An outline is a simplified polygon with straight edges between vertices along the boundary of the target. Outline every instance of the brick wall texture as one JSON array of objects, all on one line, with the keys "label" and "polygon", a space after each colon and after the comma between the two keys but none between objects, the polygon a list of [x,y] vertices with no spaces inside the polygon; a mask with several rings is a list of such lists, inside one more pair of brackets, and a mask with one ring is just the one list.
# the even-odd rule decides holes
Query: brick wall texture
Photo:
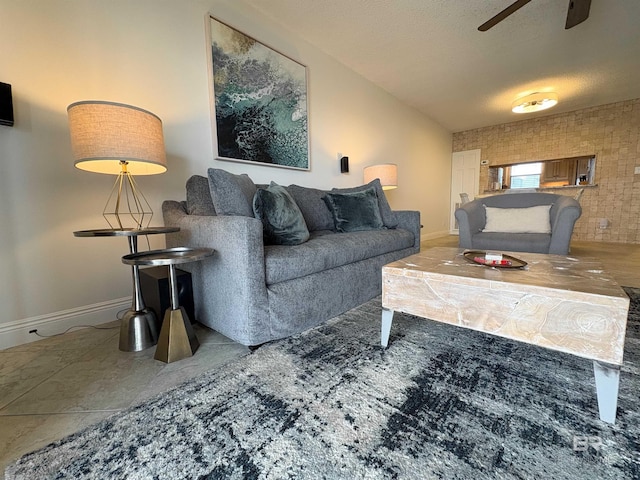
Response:
[{"label": "brick wall texture", "polygon": [[[586,187],[580,200],[583,210],[582,216],[576,224],[573,238],[577,240],[628,243],[640,243],[640,174],[634,174],[634,168],[640,165],[640,98],[565,113],[465,131],[453,134],[453,152],[481,149],[481,160],[489,160],[489,165],[480,168],[480,192],[487,190],[490,184],[489,166],[592,155],[596,155],[595,186]],[[564,187],[550,192],[574,196],[580,187]],[[604,229],[599,228],[600,219],[608,219],[610,228]]]}]

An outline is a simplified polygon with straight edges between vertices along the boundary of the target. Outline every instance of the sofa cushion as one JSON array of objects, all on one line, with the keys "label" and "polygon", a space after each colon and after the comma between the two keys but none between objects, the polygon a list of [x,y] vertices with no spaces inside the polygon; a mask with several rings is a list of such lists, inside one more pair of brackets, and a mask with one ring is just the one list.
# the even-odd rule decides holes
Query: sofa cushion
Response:
[{"label": "sofa cushion", "polygon": [[272,182],[269,187],[257,189],[253,201],[253,209],[256,217],[263,222],[264,244],[287,245],[297,245],[307,241],[309,237],[309,232],[302,214],[296,203],[288,191],[283,187]]},{"label": "sofa cushion", "polygon": [[367,184],[355,187],[338,189],[338,188],[332,189],[332,192],[343,193],[357,192],[373,187],[375,190],[383,223],[388,228],[396,228],[398,225],[398,220],[395,214],[392,210],[387,200],[381,185],[380,180],[376,178]]},{"label": "sofa cushion", "polygon": [[485,210],[486,222],[482,232],[513,233],[540,233],[547,234],[551,233],[550,217],[549,213],[552,205],[543,205],[521,208],[497,208],[484,206]]},{"label": "sofa cushion", "polygon": [[321,231],[311,232],[309,241],[299,245],[291,246],[272,245],[264,247],[266,284],[268,285],[298,278],[394,251],[414,247],[414,237],[412,233],[403,229],[384,229],[378,230],[353,232],[347,233],[336,233],[329,231]]},{"label": "sofa cushion", "polygon": [[361,191],[346,193],[327,193],[323,198],[332,214],[336,231],[339,232],[350,232],[368,230],[375,230],[383,228],[384,226],[380,213],[377,196],[374,188],[371,187]]},{"label": "sofa cushion", "polygon": [[334,228],[334,223],[332,215],[323,198],[327,192],[323,190],[299,186],[294,184],[286,187],[300,209],[301,210],[309,231],[330,230]]},{"label": "sofa cushion", "polygon": [[211,196],[209,182],[206,177],[199,175],[193,175],[186,181],[186,195],[187,213],[190,215],[200,215],[207,216],[216,215],[216,213]]},{"label": "sofa cushion", "polygon": [[252,181],[247,174],[236,175],[221,169],[208,168],[208,178],[211,196],[214,207],[218,215],[236,215],[253,217],[253,198],[257,189],[256,185]]}]

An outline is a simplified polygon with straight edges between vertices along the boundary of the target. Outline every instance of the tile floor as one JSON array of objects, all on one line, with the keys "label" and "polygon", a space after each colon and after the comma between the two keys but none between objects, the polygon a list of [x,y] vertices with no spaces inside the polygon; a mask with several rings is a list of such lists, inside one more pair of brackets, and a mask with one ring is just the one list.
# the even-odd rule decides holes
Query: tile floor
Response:
[{"label": "tile floor", "polygon": [[[154,348],[135,353],[118,351],[118,321],[104,324],[101,330],[91,328],[0,351],[0,479],[4,477],[4,467],[19,456],[101,420],[111,414],[163,392],[202,372],[219,367],[249,353],[248,349],[211,330],[196,325],[196,332],[202,346],[192,358],[169,364],[153,360]],[[573,242],[571,254],[580,257],[596,257],[606,264],[620,285],[640,287],[640,245],[607,244],[586,242]],[[457,236],[448,236],[423,242],[422,248],[437,246],[457,246]]]},{"label": "tile floor", "polygon": [[154,360],[155,347],[139,352],[122,352],[118,349],[119,321],[103,324],[104,329],[89,328],[0,351],[0,478],[4,478],[5,466],[22,455],[99,421],[116,412],[161,393],[205,371],[216,368],[249,353],[249,349],[209,329],[196,324],[195,329],[201,346],[193,357],[169,364]]}]

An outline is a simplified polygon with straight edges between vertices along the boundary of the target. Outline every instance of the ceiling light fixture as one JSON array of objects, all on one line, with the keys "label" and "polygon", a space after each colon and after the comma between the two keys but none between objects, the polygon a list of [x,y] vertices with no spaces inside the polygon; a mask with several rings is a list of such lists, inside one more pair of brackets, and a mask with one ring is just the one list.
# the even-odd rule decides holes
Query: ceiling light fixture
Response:
[{"label": "ceiling light fixture", "polygon": [[552,92],[538,92],[519,98],[512,103],[512,111],[515,113],[531,113],[547,109],[555,106],[558,102],[558,95]]}]

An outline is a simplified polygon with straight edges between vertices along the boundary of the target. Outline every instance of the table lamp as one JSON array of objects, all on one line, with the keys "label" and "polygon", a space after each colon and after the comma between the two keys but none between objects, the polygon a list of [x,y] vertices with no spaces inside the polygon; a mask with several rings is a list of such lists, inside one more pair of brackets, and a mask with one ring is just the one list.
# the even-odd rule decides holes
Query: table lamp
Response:
[{"label": "table lamp", "polygon": [[398,188],[397,175],[397,164],[379,164],[370,166],[364,168],[363,175],[365,185],[377,178],[380,180],[383,190],[388,190]]},{"label": "table lamp", "polygon": [[104,101],[81,101],[69,105],[67,109],[72,148],[76,167],[82,170],[99,173],[118,175],[102,214],[113,229],[123,229],[132,220],[136,229],[144,228],[150,224],[153,213],[149,204],[134,180],[134,175],[150,175],[162,173],[167,170],[162,125],[160,118],[150,112],[134,106]]}]

